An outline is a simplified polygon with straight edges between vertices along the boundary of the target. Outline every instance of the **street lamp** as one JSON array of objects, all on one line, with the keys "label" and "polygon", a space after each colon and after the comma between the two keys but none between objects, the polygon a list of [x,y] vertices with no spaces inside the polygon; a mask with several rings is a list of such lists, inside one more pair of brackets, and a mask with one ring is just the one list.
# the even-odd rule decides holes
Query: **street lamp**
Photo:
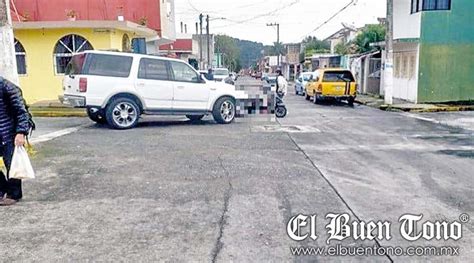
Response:
[{"label": "street lamp", "polygon": [[208,14],[206,17],[207,26],[206,27],[207,49],[207,58],[208,68],[210,63],[211,65],[210,53],[210,49],[211,45],[210,40],[210,21],[221,20],[225,20],[228,18],[222,17],[211,18]]}]

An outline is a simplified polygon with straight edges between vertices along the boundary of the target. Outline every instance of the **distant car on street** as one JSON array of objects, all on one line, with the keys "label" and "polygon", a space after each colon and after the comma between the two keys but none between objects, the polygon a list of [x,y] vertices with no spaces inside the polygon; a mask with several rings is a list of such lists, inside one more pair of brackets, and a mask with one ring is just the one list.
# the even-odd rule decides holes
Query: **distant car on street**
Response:
[{"label": "distant car on street", "polygon": [[269,84],[270,84],[272,88],[276,88],[277,82],[277,76],[275,75],[268,75],[267,74],[266,79],[265,81]]},{"label": "distant car on street", "polygon": [[214,68],[213,70],[214,80],[217,81],[222,81],[227,78],[228,78],[230,73],[228,69],[226,68]]},{"label": "distant car on street", "polygon": [[349,105],[353,105],[357,94],[357,85],[354,77],[351,71],[349,70],[337,68],[327,68],[316,70],[306,86],[306,100],[312,99],[313,103],[317,104],[321,100],[328,98],[333,98],[339,100],[346,100]]},{"label": "distant car on street", "polygon": [[205,78],[190,65],[180,60],[146,55],[100,51],[87,51],[73,56],[68,66],[63,80],[64,98],[65,103],[78,107],[87,108],[87,112],[91,120],[100,123],[107,123],[112,127],[118,129],[128,129],[136,126],[141,114],[162,115],[184,115],[194,122],[208,115],[212,115],[217,123],[226,124],[233,122],[236,115],[236,92],[234,86],[219,82],[209,81]]},{"label": "distant car on street", "polygon": [[306,93],[305,87],[308,82],[311,78],[313,74],[313,72],[304,72],[299,75],[295,82],[295,91],[296,95],[303,95],[303,97]]}]

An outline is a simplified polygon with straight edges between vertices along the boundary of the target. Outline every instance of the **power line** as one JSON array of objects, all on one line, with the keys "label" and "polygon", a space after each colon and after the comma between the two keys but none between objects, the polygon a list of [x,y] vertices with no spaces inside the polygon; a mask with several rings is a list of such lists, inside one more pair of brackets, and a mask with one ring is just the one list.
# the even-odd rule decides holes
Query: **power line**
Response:
[{"label": "power line", "polygon": [[[265,13],[256,15],[252,17],[241,20],[234,21],[233,23],[230,23],[226,25],[215,27],[216,28],[220,28],[235,25],[240,24],[244,24],[255,20],[260,18],[265,17],[271,16],[285,8],[288,8],[297,4],[302,0],[294,0],[294,1],[288,4],[278,8]],[[227,19],[230,21],[232,20]]]},{"label": "power line", "polygon": [[[244,19],[240,20],[236,20],[225,17],[221,17],[218,19],[223,20],[230,22],[224,25],[216,26],[215,25],[214,29],[226,28],[225,27],[243,24],[246,24],[260,18],[271,16],[277,13],[282,10],[282,9],[291,7],[301,2],[301,0],[293,0],[292,2],[284,5],[278,8],[271,10],[268,12],[260,14]],[[217,14],[217,12],[213,11],[203,11],[199,10],[196,6],[192,4],[191,0],[187,0],[188,4],[191,9],[188,9],[188,12],[192,13],[196,12],[197,14],[202,13]],[[241,8],[255,6],[262,3],[252,3],[254,4],[249,4],[240,6],[239,8]]]},{"label": "power line", "polygon": [[348,8],[352,5],[356,5],[358,0],[351,0],[350,2],[341,9],[334,14],[328,19],[319,25],[314,29],[297,40],[298,41],[301,39],[303,39],[308,36],[314,32],[315,32],[327,24],[333,19]]}]

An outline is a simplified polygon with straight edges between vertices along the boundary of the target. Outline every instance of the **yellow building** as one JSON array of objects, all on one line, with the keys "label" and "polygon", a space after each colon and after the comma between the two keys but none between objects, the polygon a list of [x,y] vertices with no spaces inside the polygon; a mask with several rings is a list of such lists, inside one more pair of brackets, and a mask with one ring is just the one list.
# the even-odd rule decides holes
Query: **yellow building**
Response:
[{"label": "yellow building", "polygon": [[14,23],[15,47],[17,58],[17,66],[20,77],[20,84],[26,100],[30,104],[43,101],[57,101],[62,94],[62,80],[68,62],[73,54],[89,49],[100,50],[114,50],[126,52],[131,51],[131,40],[137,38],[154,39],[158,37],[157,32],[144,26],[127,21],[50,21],[46,22],[20,22]]}]

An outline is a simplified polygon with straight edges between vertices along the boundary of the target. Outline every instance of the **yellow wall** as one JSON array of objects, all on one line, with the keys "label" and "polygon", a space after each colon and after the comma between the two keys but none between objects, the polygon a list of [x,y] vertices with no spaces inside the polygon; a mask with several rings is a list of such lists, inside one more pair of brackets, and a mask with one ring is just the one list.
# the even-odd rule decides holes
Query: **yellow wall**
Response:
[{"label": "yellow wall", "polygon": [[[62,95],[62,75],[56,75],[54,65],[54,58],[53,54],[56,43],[63,37],[70,34],[80,35],[89,41],[95,50],[116,49],[122,51],[122,37],[126,32],[118,30],[110,30],[106,32],[96,32],[92,29],[77,29],[66,28],[62,29],[54,29],[14,30],[15,38],[21,42],[25,49],[26,53],[27,76],[20,76],[20,84],[26,100],[30,104],[41,101],[57,100],[58,96]],[[131,37],[132,33],[126,33]]]}]

